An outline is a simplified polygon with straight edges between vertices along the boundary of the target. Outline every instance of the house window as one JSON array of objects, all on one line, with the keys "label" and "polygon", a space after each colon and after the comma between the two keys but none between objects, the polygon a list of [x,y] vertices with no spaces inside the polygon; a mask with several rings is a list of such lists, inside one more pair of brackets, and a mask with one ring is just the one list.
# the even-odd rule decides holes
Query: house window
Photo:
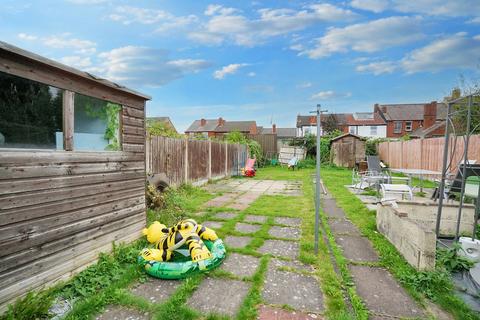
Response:
[{"label": "house window", "polygon": [[[120,116],[121,106],[117,104],[103,100],[79,94],[75,94],[74,101],[74,150],[81,150],[116,151],[121,150],[119,134],[120,130]],[[60,140],[61,142],[63,137],[59,136]]]},{"label": "house window", "polygon": [[402,122],[400,121],[395,121],[394,124],[394,133],[401,133],[402,131]]},{"label": "house window", "polygon": [[406,121],[405,126],[405,131],[412,131],[412,121]]},{"label": "house window", "polygon": [[356,129],[355,131],[356,127],[354,126],[350,126],[349,133],[354,134],[356,134]]},{"label": "house window", "polygon": [[377,135],[377,126],[370,126],[370,135],[375,136]]},{"label": "house window", "polygon": [[[57,149],[56,135],[63,132],[62,103],[62,90],[45,84],[0,72],[0,148]],[[63,148],[63,141],[61,141],[60,148]]]}]

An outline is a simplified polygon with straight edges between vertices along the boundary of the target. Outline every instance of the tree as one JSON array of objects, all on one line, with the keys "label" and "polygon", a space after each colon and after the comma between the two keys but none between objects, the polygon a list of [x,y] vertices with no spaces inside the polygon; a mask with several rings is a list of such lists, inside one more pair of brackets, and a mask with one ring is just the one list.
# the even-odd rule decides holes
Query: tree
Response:
[{"label": "tree", "polygon": [[325,120],[322,124],[323,130],[327,133],[329,133],[334,132],[334,131],[339,129],[335,115],[332,114],[328,114]]},{"label": "tree", "polygon": [[[452,122],[454,133],[458,135],[462,135],[467,134],[467,128],[468,110],[469,98],[465,97],[461,99],[459,99],[462,95],[462,91],[459,87],[455,87],[452,91],[451,95],[444,98],[444,102],[448,102],[456,100],[451,106],[451,112],[453,113]],[[471,121],[470,125],[470,129],[471,133],[476,134],[480,134],[480,93],[477,85],[473,85],[470,89],[466,89],[466,96],[472,94]]]},{"label": "tree", "polygon": [[151,121],[147,121],[147,133],[151,136],[160,136],[176,138],[181,138],[182,136],[183,135],[179,134],[166,123],[161,121],[149,120]]},{"label": "tree", "polygon": [[225,140],[230,143],[238,143],[247,145],[249,150],[250,156],[250,157],[255,158],[256,158],[258,163],[261,163],[263,160],[263,154],[261,146],[257,141],[250,139],[248,139],[245,135],[240,132],[236,131],[232,131],[234,132],[230,132],[225,135]]}]

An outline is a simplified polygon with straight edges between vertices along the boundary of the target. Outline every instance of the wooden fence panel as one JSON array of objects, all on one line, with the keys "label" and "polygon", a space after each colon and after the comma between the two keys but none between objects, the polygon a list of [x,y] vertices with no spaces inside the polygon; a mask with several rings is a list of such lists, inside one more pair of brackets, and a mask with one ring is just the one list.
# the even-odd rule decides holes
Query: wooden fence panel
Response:
[{"label": "wooden fence panel", "polygon": [[212,151],[212,160],[211,167],[212,177],[223,176],[225,173],[225,144],[221,143],[213,143],[212,141],[211,145]]},{"label": "wooden fence panel", "polygon": [[279,151],[277,145],[277,135],[275,134],[249,134],[248,133],[247,138],[252,139],[258,142],[260,145],[262,149],[263,154],[265,157],[268,153],[272,153],[277,154]]},{"label": "wooden fence panel", "polygon": [[[442,171],[444,146],[445,139],[442,136],[437,138],[421,139],[406,141],[384,142],[380,144],[378,149],[380,158],[392,168],[422,169],[441,172]],[[465,144],[464,137],[451,137],[449,143],[448,172],[456,172],[459,164],[463,161],[464,149]],[[475,160],[480,164],[480,135],[475,135],[470,137],[468,156],[468,160]]]},{"label": "wooden fence panel", "polygon": [[208,170],[209,162],[208,147],[209,141],[192,140],[188,140],[188,179],[191,181],[195,181],[203,179],[208,179]]}]

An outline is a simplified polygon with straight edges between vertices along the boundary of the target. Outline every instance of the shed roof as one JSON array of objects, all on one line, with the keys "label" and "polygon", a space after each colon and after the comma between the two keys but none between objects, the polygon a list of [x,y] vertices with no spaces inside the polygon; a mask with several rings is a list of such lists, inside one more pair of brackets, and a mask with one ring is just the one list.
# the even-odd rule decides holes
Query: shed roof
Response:
[{"label": "shed roof", "polygon": [[6,52],[29,59],[47,66],[55,68],[65,72],[67,72],[88,80],[93,81],[103,86],[106,86],[114,89],[120,91],[142,98],[146,100],[151,100],[150,96],[143,94],[139,92],[116,83],[79,70],[55,61],[41,56],[31,52],[27,51],[2,41],[0,41],[0,51]]},{"label": "shed roof", "polygon": [[337,137],[330,140],[330,144],[334,142],[342,139],[346,137],[351,136],[357,139],[362,140],[366,140],[366,139],[357,135],[351,133],[347,133]]}]

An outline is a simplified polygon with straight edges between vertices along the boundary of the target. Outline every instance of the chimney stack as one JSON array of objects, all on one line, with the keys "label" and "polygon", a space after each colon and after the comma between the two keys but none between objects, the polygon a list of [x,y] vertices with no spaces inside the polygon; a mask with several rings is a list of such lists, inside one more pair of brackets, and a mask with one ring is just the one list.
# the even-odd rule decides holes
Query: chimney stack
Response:
[{"label": "chimney stack", "polygon": [[219,126],[223,126],[225,124],[225,120],[221,117],[219,117],[218,120],[217,125]]},{"label": "chimney stack", "polygon": [[437,109],[437,102],[435,101],[430,102],[432,103],[426,104],[424,106],[423,128],[428,128],[432,126],[436,123]]},{"label": "chimney stack", "polygon": [[274,134],[278,133],[276,131],[276,124],[272,124],[272,133]]},{"label": "chimney stack", "polygon": [[201,126],[205,126],[206,124],[206,119],[203,119],[203,118],[199,121],[201,122]]}]

